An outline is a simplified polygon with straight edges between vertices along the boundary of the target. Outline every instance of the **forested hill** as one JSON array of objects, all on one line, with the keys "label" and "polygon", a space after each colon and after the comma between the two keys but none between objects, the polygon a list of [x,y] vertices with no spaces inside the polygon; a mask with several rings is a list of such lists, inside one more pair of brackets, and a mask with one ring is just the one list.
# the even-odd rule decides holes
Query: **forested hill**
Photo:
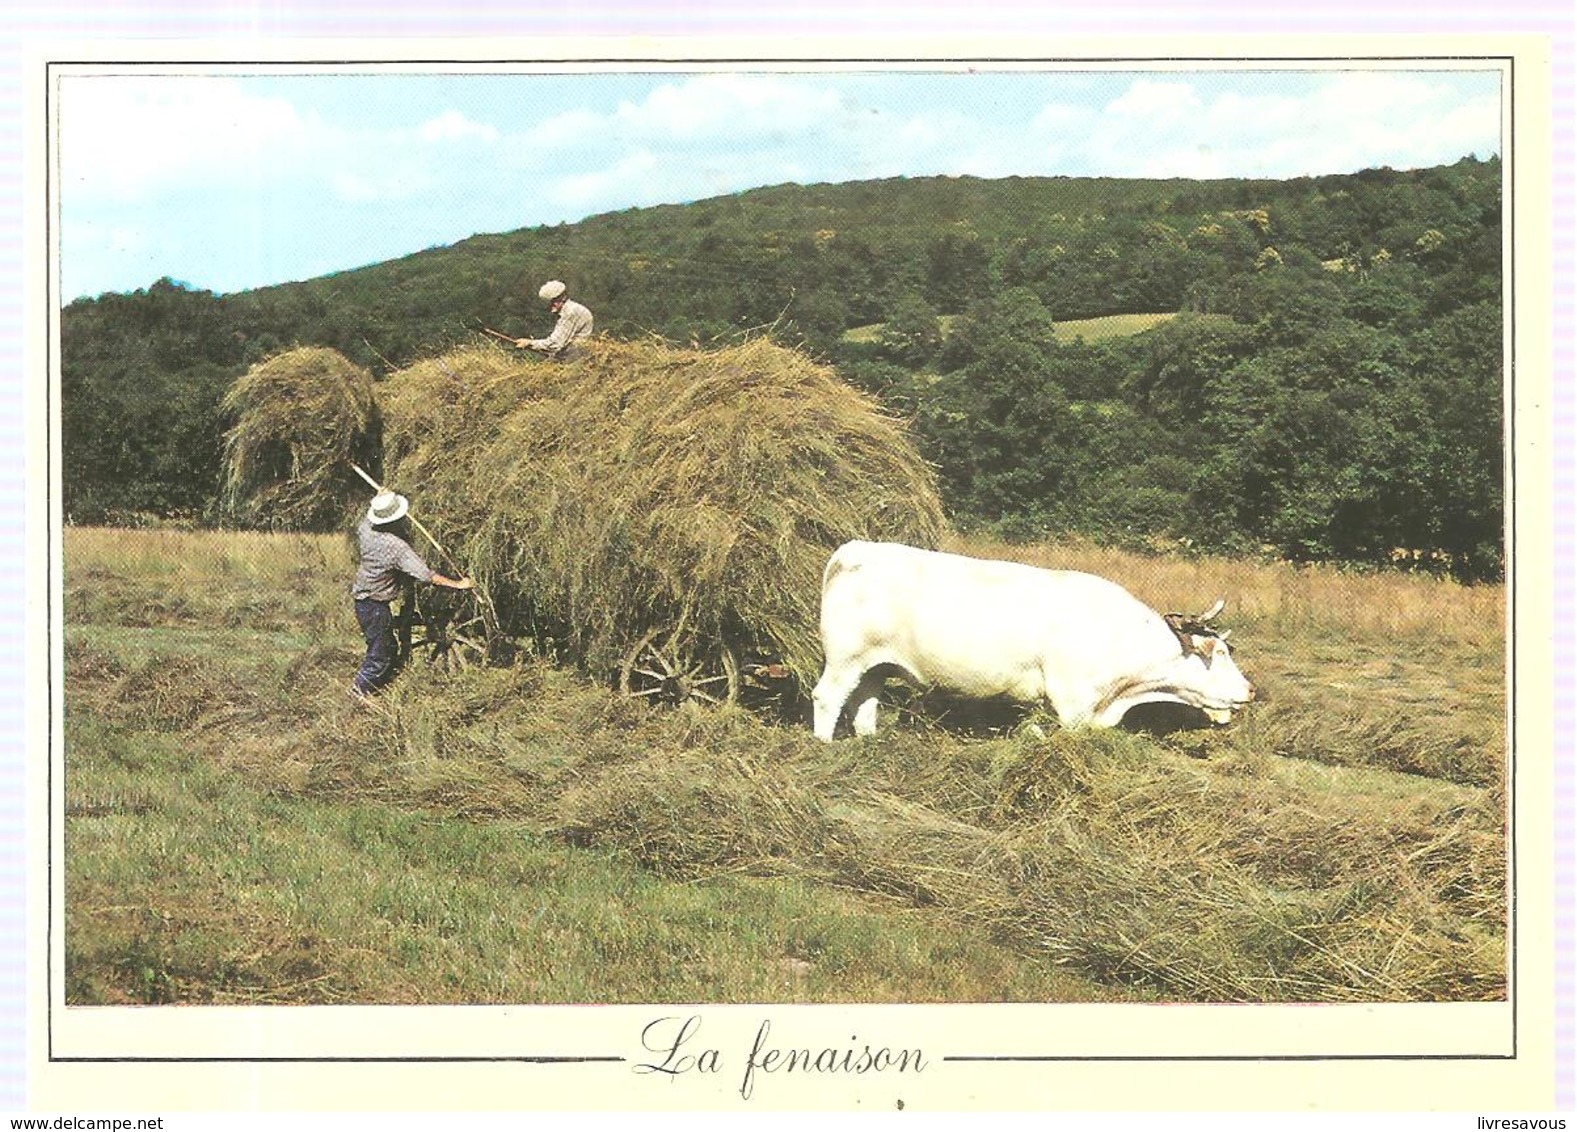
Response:
[{"label": "forested hill", "polygon": [[[627,210],[576,223],[486,236],[314,280],[219,297],[162,279],[145,290],[72,302],[62,315],[65,509],[76,522],[182,512],[215,518],[223,390],[251,363],[291,343],[329,344],[377,373],[468,338],[481,326],[537,336],[550,325],[534,295],[542,279],[563,277],[596,314],[600,332],[706,342],[753,329],[802,346],[913,417],[923,445],[941,468],[955,519],[1027,534],[1066,530],[1150,543],[1187,539],[1313,558],[1387,559],[1397,547],[1436,552],[1467,577],[1498,570],[1500,533],[1500,162],[1468,159],[1446,167],[1274,181],[930,178],[768,188],[689,204]],[[1051,324],[1109,314],[1183,312],[1162,327],[1127,340],[1057,346]],[[851,342],[846,330],[876,324],[880,331]]]}]

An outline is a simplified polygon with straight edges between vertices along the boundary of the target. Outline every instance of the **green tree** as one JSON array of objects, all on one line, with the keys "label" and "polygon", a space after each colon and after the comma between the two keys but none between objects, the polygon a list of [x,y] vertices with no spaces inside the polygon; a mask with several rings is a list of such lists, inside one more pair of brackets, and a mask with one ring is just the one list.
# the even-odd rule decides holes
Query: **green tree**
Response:
[{"label": "green tree", "polygon": [[931,240],[926,252],[925,290],[927,299],[940,310],[949,313],[956,313],[964,309],[971,297],[986,292],[990,281],[990,252],[973,232],[963,233],[949,231]]},{"label": "green tree", "polygon": [[917,292],[907,292],[896,304],[880,332],[879,341],[884,352],[895,361],[917,371],[929,364],[939,351],[942,343],[942,335],[936,310]]},{"label": "green tree", "polygon": [[1183,315],[1143,336],[1144,354],[1126,387],[1147,412],[1180,428],[1192,424],[1205,409],[1208,388],[1254,351],[1253,329],[1228,317]]},{"label": "green tree", "polygon": [[1440,550],[1451,557],[1456,572],[1467,580],[1494,579],[1503,575],[1505,556],[1504,462],[1505,458],[1502,349],[1503,319],[1499,302],[1482,302],[1432,323],[1417,339],[1414,386],[1428,416],[1427,428],[1407,439],[1414,445],[1427,444],[1421,453],[1424,508],[1429,520],[1429,537],[1408,545]]},{"label": "green tree", "polygon": [[1062,498],[1071,491],[1065,454],[1076,440],[1078,424],[1062,386],[1053,377],[1056,348],[1052,318],[1032,291],[1012,289],[977,307],[966,320],[972,360],[939,380],[916,419],[928,455],[940,466],[945,498],[962,513],[988,521],[1015,520],[1043,527],[1063,519]]},{"label": "green tree", "polygon": [[1209,459],[1202,463],[1192,499],[1198,537],[1239,544],[1266,543],[1289,559],[1385,561],[1395,545],[1428,546],[1432,539],[1430,469],[1436,456],[1429,439],[1432,427],[1428,407],[1407,373],[1411,353],[1403,340],[1344,320],[1299,345],[1274,349],[1245,360],[1212,386],[1205,426],[1215,445]]}]

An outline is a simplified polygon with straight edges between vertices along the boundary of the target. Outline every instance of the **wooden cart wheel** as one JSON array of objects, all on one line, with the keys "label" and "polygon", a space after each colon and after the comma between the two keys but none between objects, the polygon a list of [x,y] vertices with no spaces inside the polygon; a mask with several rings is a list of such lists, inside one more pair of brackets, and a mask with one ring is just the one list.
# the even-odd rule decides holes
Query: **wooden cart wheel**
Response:
[{"label": "wooden cart wheel", "polygon": [[643,636],[626,656],[619,673],[619,689],[625,695],[671,704],[693,703],[711,707],[738,700],[740,682],[737,663],[729,648],[721,647],[709,653],[692,652],[679,638],[680,632],[655,629]]},{"label": "wooden cart wheel", "polygon": [[441,671],[454,672],[485,664],[489,657],[493,634],[483,611],[477,601],[471,600],[452,613],[439,608],[422,609],[422,619],[410,639],[410,655],[421,658]]}]

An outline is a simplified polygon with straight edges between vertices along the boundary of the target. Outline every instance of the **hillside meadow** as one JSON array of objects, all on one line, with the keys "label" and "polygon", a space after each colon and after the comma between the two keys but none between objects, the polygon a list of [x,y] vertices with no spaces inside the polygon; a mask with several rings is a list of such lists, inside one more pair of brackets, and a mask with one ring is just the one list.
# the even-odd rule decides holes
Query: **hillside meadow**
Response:
[{"label": "hillside meadow", "polygon": [[[1091,343],[1129,337],[1152,329],[1177,317],[1177,311],[1166,312],[1108,315],[1085,319],[1062,320],[1056,321],[1054,339],[1058,344],[1067,345],[1080,340]],[[842,335],[844,341],[861,344],[880,343],[886,324],[870,324],[848,329]],[[944,315],[937,319],[939,331],[943,337],[953,332],[959,320],[958,316]]]},{"label": "hillside meadow", "polygon": [[1175,728],[1159,717],[1127,730],[1066,732],[1041,715],[897,694],[875,738],[818,744],[797,709],[659,707],[524,652],[505,667],[408,671],[373,709],[346,695],[361,647],[346,591],[354,562],[346,536],[68,527],[64,532],[65,976],[68,1003],[1295,1001],[1497,1000],[1507,993],[1505,591],[1428,577],[1197,557],[1145,557],[1083,544],[954,543],[953,549],[1105,574],[1160,608],[1201,609],[1222,595],[1237,657],[1261,696],[1230,728]]}]

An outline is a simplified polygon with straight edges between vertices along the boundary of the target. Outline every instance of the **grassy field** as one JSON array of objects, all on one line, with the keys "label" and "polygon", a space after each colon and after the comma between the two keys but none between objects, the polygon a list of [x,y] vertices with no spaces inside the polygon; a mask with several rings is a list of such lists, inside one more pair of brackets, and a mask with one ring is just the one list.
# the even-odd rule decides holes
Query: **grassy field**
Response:
[{"label": "grassy field", "polygon": [[69,1002],[1195,1001],[1498,999],[1505,995],[1504,593],[1420,576],[1357,574],[1205,559],[1151,559],[1086,547],[971,545],[960,549],[1106,573],[1157,606],[1201,608],[1223,595],[1238,657],[1262,698],[1227,730],[1063,732],[1034,715],[972,713],[933,699],[885,713],[878,737],[820,745],[803,723],[744,710],[656,708],[529,656],[502,668],[408,672],[373,710],[345,694],[360,648],[345,589],[353,563],[344,537],[70,529],[65,533],[65,837],[66,989]]},{"label": "grassy field", "polygon": [[[1078,340],[1094,343],[1111,338],[1126,337],[1151,329],[1176,317],[1176,311],[1159,313],[1113,315],[1081,320],[1069,320],[1056,323],[1054,333],[1058,343],[1066,345]],[[853,342],[874,343],[879,341],[884,324],[879,323],[849,329],[844,335],[845,339]],[[945,335],[950,333],[959,316],[945,315],[938,320]]]},{"label": "grassy field", "polygon": [[1126,337],[1151,329],[1176,317],[1176,311],[1150,314],[1130,314],[1105,316],[1089,319],[1058,322],[1055,327],[1055,334],[1058,342],[1065,345],[1081,339],[1092,344],[1110,338]]}]

